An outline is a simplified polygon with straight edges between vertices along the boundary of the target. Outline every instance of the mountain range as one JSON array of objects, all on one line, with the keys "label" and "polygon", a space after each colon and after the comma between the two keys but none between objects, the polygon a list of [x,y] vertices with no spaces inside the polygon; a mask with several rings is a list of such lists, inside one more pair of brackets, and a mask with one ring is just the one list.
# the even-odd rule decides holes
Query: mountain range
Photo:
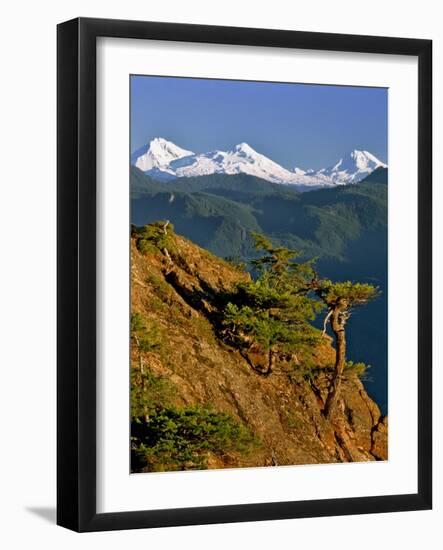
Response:
[{"label": "mountain range", "polygon": [[197,153],[184,149],[173,143],[158,136],[136,151],[131,156],[131,164],[153,179],[164,181],[168,181],[179,178],[186,178],[222,174],[226,175],[245,174],[259,178],[272,183],[290,185],[304,191],[327,187],[332,187],[358,183],[368,176],[378,168],[387,168],[386,164],[381,161],[374,155],[367,151],[355,149],[346,154],[331,166],[315,170],[311,169],[307,170],[297,167],[292,170],[285,168],[273,160],[254,150],[251,146],[244,142],[238,144],[228,151],[216,150],[204,153]]}]

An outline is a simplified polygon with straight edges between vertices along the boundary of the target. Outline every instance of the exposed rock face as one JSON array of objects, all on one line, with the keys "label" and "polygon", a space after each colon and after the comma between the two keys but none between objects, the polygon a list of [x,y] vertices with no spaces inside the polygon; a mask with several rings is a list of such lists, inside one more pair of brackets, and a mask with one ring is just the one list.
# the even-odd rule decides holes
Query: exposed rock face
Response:
[{"label": "exposed rock face", "polygon": [[335,352],[328,337],[313,351],[316,365],[311,377],[298,376],[283,358],[277,359],[273,373],[265,378],[250,366],[261,363],[260,351],[248,357],[242,356],[239,351],[225,344],[214,329],[213,316],[217,314],[217,296],[233,288],[236,282],[249,279],[248,275],[181,237],[174,236],[174,252],[169,259],[161,250],[140,254],[132,239],[132,308],[158,327],[161,338],[160,349],[145,354],[144,361],[154,373],[168,378],[177,388],[176,405],[209,404],[216,410],[225,412],[246,425],[261,440],[261,445],[247,455],[228,453],[222,457],[210,457],[208,464],[211,468],[328,463],[348,461],[387,460],[387,419],[382,417],[378,407],[367,394],[362,383],[354,373],[346,371],[338,411],[333,419],[326,419],[322,412],[331,378],[331,366],[334,362]]}]

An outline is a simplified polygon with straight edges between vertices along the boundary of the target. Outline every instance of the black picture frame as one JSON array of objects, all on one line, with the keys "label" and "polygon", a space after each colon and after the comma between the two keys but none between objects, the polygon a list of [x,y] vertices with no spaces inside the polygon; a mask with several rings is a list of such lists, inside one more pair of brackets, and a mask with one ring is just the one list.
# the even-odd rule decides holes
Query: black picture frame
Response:
[{"label": "black picture frame", "polygon": [[[296,518],[430,509],[432,505],[432,383],[431,371],[432,351],[432,220],[432,44],[430,40],[334,34],[117,20],[78,18],[58,25],[57,34],[58,59],[57,130],[58,229],[57,298],[58,303],[57,434],[57,524],[79,532]],[[416,494],[234,505],[112,513],[96,513],[96,251],[96,41],[97,37],[106,37],[287,48],[416,56],[418,60],[418,355],[418,490]]]}]

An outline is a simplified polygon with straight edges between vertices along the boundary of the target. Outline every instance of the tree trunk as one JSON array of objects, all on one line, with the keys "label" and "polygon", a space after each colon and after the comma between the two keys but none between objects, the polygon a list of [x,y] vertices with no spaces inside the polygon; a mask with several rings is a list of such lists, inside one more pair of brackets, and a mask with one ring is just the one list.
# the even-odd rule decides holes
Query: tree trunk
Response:
[{"label": "tree trunk", "polygon": [[138,352],[138,359],[140,372],[143,380],[144,370],[143,358],[142,357],[141,348],[139,339],[137,335],[134,335],[134,339],[136,343]]},{"label": "tree trunk", "polygon": [[332,386],[326,400],[324,411],[326,416],[331,417],[334,413],[341,390],[342,378],[345,366],[346,357],[345,319],[343,314],[345,308],[338,305],[333,309],[331,320],[331,326],[335,337],[336,349],[335,371]]},{"label": "tree trunk", "polygon": [[[144,394],[145,384],[145,378],[144,373],[145,375],[144,365],[141,348],[140,341],[137,335],[134,335],[134,339],[136,343],[138,352],[138,358],[140,373],[142,394]],[[146,406],[143,406],[143,409],[145,422],[148,422],[150,417],[149,416]]]},{"label": "tree trunk", "polygon": [[275,354],[273,350],[271,348],[268,353],[268,365],[267,370],[265,373],[266,376],[271,374],[272,373],[275,362]]}]

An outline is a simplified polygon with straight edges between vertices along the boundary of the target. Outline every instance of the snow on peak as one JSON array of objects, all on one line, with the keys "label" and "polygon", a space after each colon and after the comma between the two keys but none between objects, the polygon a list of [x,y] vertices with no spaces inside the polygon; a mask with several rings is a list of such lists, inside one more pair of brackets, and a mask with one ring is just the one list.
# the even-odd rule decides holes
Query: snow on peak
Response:
[{"label": "snow on peak", "polygon": [[147,174],[162,179],[199,176],[219,173],[232,174],[244,173],[277,183],[292,183],[294,174],[255,150],[248,144],[244,142],[238,143],[229,151],[216,150],[205,153],[197,154],[181,148],[176,145],[161,138],[155,138],[146,146],[132,155],[132,163]]},{"label": "snow on peak", "polygon": [[131,155],[131,163],[147,174],[159,179],[166,179],[207,175],[220,173],[225,174],[232,174],[245,173],[274,183],[293,184],[312,188],[356,183],[364,178],[377,168],[387,166],[368,151],[354,149],[328,168],[304,170],[298,167],[290,171],[254,149],[245,142],[238,143],[231,149],[226,151],[218,150],[198,154],[180,147],[164,138],[157,137]]},{"label": "snow on peak", "polygon": [[243,153],[247,155],[257,155],[257,152],[245,142],[238,143],[240,144],[235,145],[234,150],[238,152]]},{"label": "snow on peak", "polygon": [[363,150],[354,149],[342,157],[332,166],[315,171],[310,172],[310,175],[316,176],[320,175],[325,176],[331,179],[333,184],[338,185],[357,183],[366,177],[376,169],[380,167],[386,168],[387,166],[370,152]]},{"label": "snow on peak", "polygon": [[149,145],[144,146],[132,155],[132,164],[144,172],[147,172],[154,169],[171,173],[169,169],[169,164],[176,160],[193,154],[193,152],[183,149],[171,142],[161,137],[156,137],[150,141]]}]

